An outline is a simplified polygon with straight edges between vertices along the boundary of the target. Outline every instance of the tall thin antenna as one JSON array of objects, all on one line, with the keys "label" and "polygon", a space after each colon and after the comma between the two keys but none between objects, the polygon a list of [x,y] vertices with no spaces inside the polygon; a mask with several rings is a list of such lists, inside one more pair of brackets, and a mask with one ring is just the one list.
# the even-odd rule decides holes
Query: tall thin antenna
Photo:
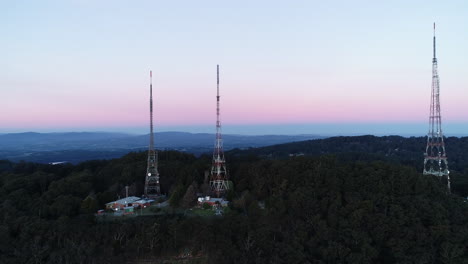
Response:
[{"label": "tall thin antenna", "polygon": [[436,26],[434,21],[433,30],[434,30],[433,39],[433,60],[436,60],[436,41],[435,30]]},{"label": "tall thin antenna", "polygon": [[153,124],[153,105],[152,88],[152,72],[150,69],[150,143],[149,147],[150,149],[154,149],[154,141]]},{"label": "tall thin antenna", "polygon": [[215,195],[219,197],[227,191],[229,187],[227,183],[227,173],[224,154],[223,149],[223,145],[221,133],[220,110],[219,80],[219,65],[217,65],[217,109],[216,113],[217,117],[216,122],[216,137],[213,155],[212,167],[211,172],[211,178],[210,183],[212,191]]},{"label": "tall thin antenna", "polygon": [[448,166],[448,162],[445,150],[444,137],[442,131],[442,124],[440,100],[440,86],[436,53],[435,22],[434,25],[433,48],[432,71],[432,77],[431,98],[429,122],[429,129],[427,141],[426,151],[424,155],[424,164],[423,175],[434,175],[440,177],[447,176],[447,185],[449,193],[450,191],[450,180]]},{"label": "tall thin antenna", "polygon": [[153,111],[152,76],[152,71],[150,71],[150,136],[149,134],[150,140],[148,152],[147,171],[145,182],[144,195],[148,198],[157,198],[160,194],[160,189],[159,174],[157,168],[157,152],[155,151],[154,144],[153,119]]},{"label": "tall thin antenna", "polygon": [[219,136],[221,136],[220,132],[221,127],[220,120],[220,104],[219,87],[219,65],[217,65],[217,121],[216,125],[217,131],[216,131],[218,135],[219,132]]}]

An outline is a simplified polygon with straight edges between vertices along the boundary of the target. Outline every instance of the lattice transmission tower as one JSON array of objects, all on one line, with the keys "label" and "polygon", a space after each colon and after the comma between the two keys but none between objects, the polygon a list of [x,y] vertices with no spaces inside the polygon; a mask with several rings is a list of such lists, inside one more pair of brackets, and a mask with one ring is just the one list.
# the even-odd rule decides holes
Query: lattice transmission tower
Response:
[{"label": "lattice transmission tower", "polygon": [[224,194],[229,188],[227,180],[228,174],[227,176],[226,163],[223,148],[223,142],[221,134],[220,109],[219,81],[219,65],[217,65],[217,108],[216,112],[217,116],[216,127],[216,136],[212,163],[210,183],[211,189],[214,194],[219,197]]},{"label": "lattice transmission tower", "polygon": [[450,180],[448,166],[447,156],[446,156],[444,140],[442,130],[442,123],[440,101],[440,91],[438,70],[436,54],[436,47],[435,24],[434,22],[433,50],[432,69],[432,83],[431,98],[429,122],[429,130],[427,138],[427,142],[426,151],[424,155],[424,164],[423,175],[432,175],[440,177],[447,176],[447,185],[449,193],[450,191]]},{"label": "lattice transmission tower", "polygon": [[157,170],[158,165],[158,161],[157,152],[154,147],[153,119],[153,109],[152,86],[152,71],[150,71],[150,140],[148,153],[147,168],[147,172],[145,180],[144,195],[148,198],[154,198],[158,197],[161,193],[160,192],[160,186],[158,168]]}]

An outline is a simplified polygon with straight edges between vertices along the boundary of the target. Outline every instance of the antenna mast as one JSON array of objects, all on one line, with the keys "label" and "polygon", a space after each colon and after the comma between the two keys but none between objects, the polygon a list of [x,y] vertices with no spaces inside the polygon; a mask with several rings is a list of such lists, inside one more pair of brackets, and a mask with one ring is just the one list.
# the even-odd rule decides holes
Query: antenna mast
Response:
[{"label": "antenna mast", "polygon": [[440,99],[440,91],[437,60],[436,55],[436,47],[435,24],[434,22],[433,50],[432,69],[432,81],[431,98],[429,122],[429,129],[427,141],[426,151],[424,155],[424,164],[423,175],[432,175],[440,177],[447,176],[447,185],[449,193],[450,191],[450,181],[447,156],[446,156],[444,140],[442,130]]},{"label": "antenna mast", "polygon": [[227,178],[227,173],[224,154],[222,138],[221,133],[220,110],[219,80],[219,65],[217,65],[217,108],[216,115],[217,113],[216,130],[216,137],[213,156],[210,185],[213,193],[219,197],[225,193],[228,189]]},{"label": "antenna mast", "polygon": [[150,71],[150,136],[150,140],[148,153],[147,168],[147,172],[145,180],[144,196],[148,198],[155,198],[160,195],[160,191],[159,174],[157,168],[157,152],[155,151],[154,144],[153,121],[153,109],[152,86],[152,71]]}]

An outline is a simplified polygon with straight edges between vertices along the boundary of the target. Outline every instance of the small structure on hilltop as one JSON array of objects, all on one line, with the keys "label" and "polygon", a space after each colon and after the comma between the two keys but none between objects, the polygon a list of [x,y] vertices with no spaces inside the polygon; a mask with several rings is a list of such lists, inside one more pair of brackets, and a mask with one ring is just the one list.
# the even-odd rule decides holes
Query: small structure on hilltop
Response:
[{"label": "small structure on hilltop", "polygon": [[203,204],[207,204],[211,206],[218,206],[225,207],[230,203],[222,198],[213,198],[209,196],[205,196],[207,197],[199,197],[197,202],[199,206],[203,206]]},{"label": "small structure on hilltop", "polygon": [[123,208],[124,212],[123,210],[123,215],[133,215],[134,213],[134,207],[132,206],[128,206]]},{"label": "small structure on hilltop", "polygon": [[126,210],[130,212],[130,209],[127,207],[137,208],[141,208],[139,207],[145,208],[150,206],[154,201],[155,200],[148,199],[132,196],[124,198],[123,198],[106,204],[106,209],[108,209],[116,211],[121,210]]},{"label": "small structure on hilltop", "polygon": [[120,210],[126,207],[134,205],[133,204],[133,203],[139,200],[141,200],[141,198],[133,196],[131,196],[129,197],[123,198],[106,204],[106,209]]},{"label": "small structure on hilltop", "polygon": [[133,202],[133,206],[136,208],[146,208],[150,206],[154,201],[155,200],[149,199],[143,199]]}]

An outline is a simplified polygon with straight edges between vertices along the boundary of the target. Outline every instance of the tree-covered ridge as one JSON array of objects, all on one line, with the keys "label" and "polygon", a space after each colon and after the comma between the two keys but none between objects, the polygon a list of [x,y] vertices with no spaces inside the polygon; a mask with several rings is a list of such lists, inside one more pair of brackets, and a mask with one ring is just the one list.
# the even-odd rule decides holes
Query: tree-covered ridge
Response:
[{"label": "tree-covered ridge", "polygon": [[[456,263],[467,259],[468,232],[466,220],[468,216],[467,205],[463,200],[447,195],[444,189],[436,179],[423,176],[411,168],[386,164],[381,162],[341,164],[333,158],[299,158],[283,161],[262,161],[245,167],[244,174],[252,176],[243,180],[250,181],[247,186],[256,186],[248,192],[254,197],[264,197],[267,209],[258,224],[258,228],[266,233],[256,236],[264,241],[277,240],[283,243],[259,243],[263,245],[271,244],[271,248],[258,248],[256,252],[270,252],[261,257],[255,255],[257,263],[271,263],[288,256],[296,256],[286,263],[328,262],[337,263],[393,263],[397,262],[420,263],[443,262],[450,258]],[[249,216],[261,214],[254,202],[246,207]],[[271,259],[262,262],[260,258],[267,258],[272,254]]]},{"label": "tree-covered ridge", "polygon": [[[335,137],[282,144],[272,146],[242,150],[236,149],[227,153],[233,157],[248,156],[258,156],[267,159],[287,158],[291,156],[303,155],[310,156],[318,156],[330,154],[336,155],[340,161],[344,162],[365,161],[386,161],[411,166],[422,172],[424,155],[427,139],[424,137],[413,137],[407,138],[399,136],[389,136],[379,137],[368,135],[367,136],[339,137]],[[468,148],[468,137],[450,137],[445,139],[446,150],[449,164],[450,176],[452,180],[452,191],[461,196],[468,197],[468,155],[466,155]]]},{"label": "tree-covered ridge", "polygon": [[[301,153],[309,155],[321,155],[335,153],[364,153],[373,154],[400,160],[413,160],[418,161],[418,166],[422,169],[422,157],[425,151],[427,139],[424,137],[411,137],[407,138],[399,136],[386,136],[380,137],[367,135],[365,136],[342,136],[288,143],[244,150],[234,150],[230,151],[231,154],[238,155],[252,154],[267,157],[279,158]],[[468,157],[464,156],[465,151],[468,147],[468,137],[450,137],[445,139],[447,154],[451,160],[450,164],[453,169],[461,171],[468,170],[464,165],[468,163]]]},{"label": "tree-covered ridge", "polygon": [[[222,218],[185,217],[181,215],[170,214],[109,221],[97,221],[93,213],[121,193],[125,184],[141,193],[146,165],[146,152],[128,154],[124,158],[107,161],[91,161],[75,165],[51,165],[1,162],[0,187],[0,254],[2,263],[141,263],[145,260],[178,262],[184,254],[186,263],[468,263],[468,204],[462,197],[447,194],[445,187],[435,177],[425,176],[413,167],[385,161],[355,161],[353,153],[348,154],[266,160],[247,155],[228,156],[230,179],[235,183],[230,212]],[[174,205],[184,206],[183,198],[195,185],[203,186],[205,172],[210,166],[210,156],[201,157],[175,152],[161,152],[159,156],[162,188],[172,199],[178,195],[180,200]]]}]

